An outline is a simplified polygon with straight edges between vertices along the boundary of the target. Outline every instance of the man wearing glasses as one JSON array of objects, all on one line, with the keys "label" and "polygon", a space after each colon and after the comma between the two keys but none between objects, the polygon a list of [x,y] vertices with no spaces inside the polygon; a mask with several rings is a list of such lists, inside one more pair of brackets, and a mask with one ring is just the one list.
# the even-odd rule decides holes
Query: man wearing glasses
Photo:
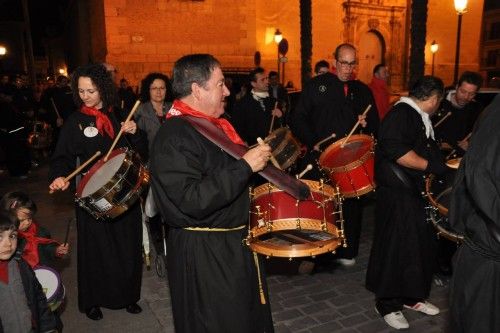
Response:
[{"label": "man wearing glasses", "polygon": [[[335,51],[333,65],[336,70],[312,78],[303,88],[300,99],[295,111],[291,115],[291,124],[292,130],[299,140],[307,146],[308,152],[303,160],[304,164],[311,164],[316,167],[305,176],[309,179],[326,178],[317,167],[317,162],[320,152],[314,149],[315,144],[335,133],[337,139],[347,136],[359,119],[361,125],[357,132],[376,135],[379,121],[376,106],[371,92],[368,86],[360,81],[354,79],[354,69],[356,65],[356,50],[353,45],[345,43],[338,46]],[[354,265],[358,250],[362,216],[363,200],[355,199],[345,199],[343,206],[343,211],[345,222],[344,226],[348,247],[337,250],[337,262],[342,265],[350,266]],[[371,110],[365,116],[361,115],[370,104]],[[330,141],[319,148],[324,149],[332,142]],[[327,269],[330,264],[327,260]]]}]

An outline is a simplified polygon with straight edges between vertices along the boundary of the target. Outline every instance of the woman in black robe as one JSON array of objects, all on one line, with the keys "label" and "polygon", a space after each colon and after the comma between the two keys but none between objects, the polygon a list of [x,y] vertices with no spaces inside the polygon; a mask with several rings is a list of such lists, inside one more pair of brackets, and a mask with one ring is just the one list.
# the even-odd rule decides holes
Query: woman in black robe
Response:
[{"label": "woman in black robe", "polygon": [[[79,309],[91,319],[98,320],[102,318],[101,306],[112,309],[126,308],[128,313],[139,313],[142,309],[136,304],[140,298],[142,267],[142,238],[141,209],[137,202],[125,212],[111,221],[98,221],[87,211],[75,204],[77,224],[78,278],[78,293]],[[75,112],[70,115],[63,125],[55,151],[52,157],[49,175],[51,191],[58,190],[66,190],[71,184],[63,179],[76,168],[77,157],[82,164],[98,151],[105,154],[110,148],[115,136],[121,130],[128,135],[120,137],[117,148],[130,146],[131,142],[138,145],[141,137],[136,133],[136,123],[131,121],[120,123],[112,108],[116,94],[110,75],[102,64],[92,64],[77,68],[72,77],[72,87],[75,101],[80,107],[80,112]],[[83,173],[88,171],[92,165],[84,168]]]}]

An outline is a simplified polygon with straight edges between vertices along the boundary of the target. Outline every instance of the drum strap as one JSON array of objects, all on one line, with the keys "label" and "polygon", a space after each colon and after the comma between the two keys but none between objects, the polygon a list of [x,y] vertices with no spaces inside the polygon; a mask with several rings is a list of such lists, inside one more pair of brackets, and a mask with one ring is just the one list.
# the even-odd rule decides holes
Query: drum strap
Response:
[{"label": "drum strap", "polygon": [[216,232],[225,232],[232,231],[241,230],[246,227],[246,225],[242,225],[237,227],[231,228],[219,228],[199,227],[189,227],[183,228],[184,230],[197,231]]},{"label": "drum strap", "polygon": [[406,188],[411,189],[415,189],[407,175],[404,172],[397,164],[392,162],[388,162],[389,167],[390,167],[393,172]]}]

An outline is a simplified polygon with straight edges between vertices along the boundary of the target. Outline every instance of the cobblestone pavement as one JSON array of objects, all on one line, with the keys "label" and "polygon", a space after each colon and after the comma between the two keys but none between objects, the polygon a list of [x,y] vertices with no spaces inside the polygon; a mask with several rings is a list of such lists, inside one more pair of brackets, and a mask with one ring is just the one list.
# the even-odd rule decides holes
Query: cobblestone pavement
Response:
[{"label": "cobblestone pavement", "polygon": [[[268,282],[275,329],[276,333],[301,332],[360,332],[364,333],[392,331],[374,311],[374,295],[364,288],[365,275],[373,232],[373,203],[365,208],[360,253],[356,265],[349,267],[336,267],[332,270],[310,275],[297,274],[298,261],[276,260],[270,261],[267,266],[269,271]],[[66,303],[61,316],[67,332],[174,332],[167,280],[158,276],[153,266],[149,271],[144,267],[141,299],[139,303],[143,309],[143,313],[136,315],[129,314],[123,310],[113,310],[103,309],[104,319],[97,322],[87,319],[85,315],[78,312],[77,303],[76,264],[76,229],[73,224],[69,238],[71,250],[69,258],[60,261],[59,266],[66,289]],[[47,185],[47,167],[44,163],[38,168],[33,170],[27,179],[22,180],[10,177],[4,172],[0,174],[0,194],[13,190],[24,190],[37,202],[39,210],[36,216],[37,221],[51,230],[53,238],[63,241],[66,230],[67,222],[73,215],[73,197],[71,193],[57,193],[49,196]],[[430,301],[441,309],[441,314],[431,317],[407,310],[403,311],[410,323],[410,329],[406,332],[448,332],[448,288],[433,286]]]}]

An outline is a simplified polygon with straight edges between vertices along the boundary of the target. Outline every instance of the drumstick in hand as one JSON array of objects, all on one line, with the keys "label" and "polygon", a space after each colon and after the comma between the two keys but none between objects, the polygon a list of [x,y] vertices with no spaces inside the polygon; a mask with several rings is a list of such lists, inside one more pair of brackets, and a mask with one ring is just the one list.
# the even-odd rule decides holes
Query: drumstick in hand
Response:
[{"label": "drumstick in hand", "polygon": [[305,174],[313,168],[311,164],[308,164],[304,170],[299,174],[297,175],[297,179],[301,179]]},{"label": "drumstick in hand", "polygon": [[[340,147],[343,148],[344,146],[352,135],[359,125],[360,123],[360,121],[359,118],[355,125],[352,129],[348,135],[342,143]],[[370,104],[369,104],[363,113],[362,116],[365,116],[370,109],[371,109],[372,105]]]},{"label": "drumstick in hand", "polygon": [[[123,132],[124,131],[120,130],[112,144],[111,147],[107,153],[104,158],[104,162],[106,162],[108,160],[109,156],[116,145],[121,136]],[[140,102],[141,101],[137,100],[132,109],[128,115],[125,121],[126,122],[130,121],[130,120],[140,104]]]},{"label": "drumstick in hand", "polygon": [[[270,127],[269,132],[270,133],[272,133],[273,128],[274,124],[275,115],[273,114]],[[278,101],[276,101],[275,105],[273,110],[277,108],[278,104]]]},{"label": "drumstick in hand", "polygon": [[66,234],[64,239],[64,243],[62,244],[66,245],[68,244],[68,240],[69,234],[71,227],[71,223],[74,218],[70,218],[68,221],[67,225]]},{"label": "drumstick in hand", "polygon": [[452,112],[451,114],[451,111],[449,112],[437,122],[434,126],[434,128],[436,128],[450,116],[451,116]]},{"label": "drumstick in hand", "polygon": [[320,145],[327,141],[336,137],[336,135],[337,134],[333,133],[331,135],[320,141],[316,143],[313,147],[314,150],[319,151],[320,151]]},{"label": "drumstick in hand", "polygon": [[52,105],[56,114],[58,118],[62,118],[59,113],[54,101],[53,98],[50,98]]},{"label": "drumstick in hand", "polygon": [[[68,182],[70,180],[76,175],[90,163],[96,158],[102,154],[100,153],[102,152],[98,151],[96,153],[81,165],[77,168],[69,175],[64,178],[64,182]],[[51,194],[55,191],[51,190],[48,192]]]},{"label": "drumstick in hand", "polygon": [[[273,165],[277,168],[281,170],[281,168],[279,164],[271,153],[271,155],[270,159]],[[259,144],[260,145],[261,145],[265,144],[264,140],[263,140],[259,137],[258,136],[257,140]]]}]

